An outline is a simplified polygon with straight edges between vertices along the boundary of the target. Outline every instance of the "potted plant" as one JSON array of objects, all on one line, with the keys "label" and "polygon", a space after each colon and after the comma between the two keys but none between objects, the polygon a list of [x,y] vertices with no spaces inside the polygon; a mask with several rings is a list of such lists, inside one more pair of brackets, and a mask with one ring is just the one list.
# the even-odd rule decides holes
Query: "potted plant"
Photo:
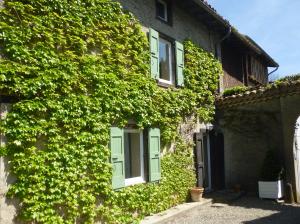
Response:
[{"label": "potted plant", "polygon": [[283,167],[282,169],[281,163],[278,156],[277,155],[275,150],[271,150],[267,151],[266,156],[263,163],[260,180],[258,183],[259,191],[259,198],[274,199],[278,199],[283,197],[284,195],[283,184]]},{"label": "potted plant", "polygon": [[204,191],[204,188],[202,187],[194,187],[190,190],[192,201],[194,202],[198,202],[202,200],[202,196]]}]

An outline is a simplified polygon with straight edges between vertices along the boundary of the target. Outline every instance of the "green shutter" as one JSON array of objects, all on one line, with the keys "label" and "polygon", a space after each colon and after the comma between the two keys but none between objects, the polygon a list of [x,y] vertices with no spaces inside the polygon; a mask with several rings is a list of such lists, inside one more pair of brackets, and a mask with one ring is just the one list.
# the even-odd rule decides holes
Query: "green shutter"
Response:
[{"label": "green shutter", "polygon": [[182,44],[176,41],[175,43],[176,57],[176,76],[177,86],[183,86],[184,84],[184,48]]},{"label": "green shutter", "polygon": [[152,182],[160,180],[161,176],[161,172],[160,155],[160,130],[156,128],[152,129],[149,129],[148,138],[149,161],[149,181]]},{"label": "green shutter", "polygon": [[110,140],[111,158],[112,168],[113,166],[112,185],[113,189],[117,189],[121,188],[125,186],[125,167],[124,161],[125,163],[124,150],[124,130],[116,127],[111,127],[110,132]]},{"label": "green shutter", "polygon": [[159,77],[159,37],[158,32],[150,28],[149,33],[150,48],[151,58],[151,77],[155,79],[158,79]]}]

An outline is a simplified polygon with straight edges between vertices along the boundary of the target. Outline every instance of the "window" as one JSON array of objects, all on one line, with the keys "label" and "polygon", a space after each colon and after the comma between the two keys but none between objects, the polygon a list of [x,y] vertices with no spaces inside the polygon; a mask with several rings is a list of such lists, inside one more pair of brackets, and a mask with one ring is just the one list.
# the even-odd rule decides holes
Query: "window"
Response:
[{"label": "window", "polygon": [[158,18],[166,22],[169,22],[168,13],[168,7],[169,9],[168,5],[165,1],[161,0],[157,0],[156,3],[156,10],[157,18]]},{"label": "window", "polygon": [[[150,67],[151,77],[159,81],[160,84],[175,85],[178,87],[184,86],[184,49],[183,44],[177,41],[171,42],[165,38],[163,34],[159,34],[156,30],[150,28],[149,31],[150,50],[151,56],[151,65]],[[169,86],[163,85],[167,87]]]},{"label": "window", "polygon": [[159,81],[164,82],[170,84],[172,84],[173,78],[173,70],[172,66],[173,64],[172,60],[173,56],[172,51],[173,53],[171,42],[168,41],[160,37],[159,38]]},{"label": "window", "polygon": [[[111,151],[111,161],[113,169],[112,174],[112,185],[113,189],[119,189],[123,187],[146,182],[146,181],[153,182],[159,181],[161,177],[160,156],[160,130],[156,128],[152,128],[143,131],[135,129],[123,129],[115,127],[111,127],[110,132],[110,142],[109,146]],[[144,147],[147,149],[147,153],[145,153]],[[146,140],[146,144],[145,145],[144,136]]]},{"label": "window", "polygon": [[142,132],[138,130],[126,129],[124,131],[124,143],[125,165],[125,186],[129,186],[130,185],[144,182],[144,162],[143,157],[144,159],[143,140],[143,136]]}]

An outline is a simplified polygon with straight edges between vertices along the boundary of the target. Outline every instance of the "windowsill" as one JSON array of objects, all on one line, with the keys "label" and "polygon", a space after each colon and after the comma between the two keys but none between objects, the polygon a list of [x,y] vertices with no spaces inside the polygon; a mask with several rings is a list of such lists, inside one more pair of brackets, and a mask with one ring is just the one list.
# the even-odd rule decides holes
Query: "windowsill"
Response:
[{"label": "windowsill", "polygon": [[146,183],[143,177],[137,177],[133,178],[125,179],[125,186],[130,186],[138,184]]},{"label": "windowsill", "polygon": [[175,87],[175,85],[173,83],[162,79],[158,79],[157,82],[157,84],[161,87],[167,88],[171,87]]},{"label": "windowsill", "polygon": [[158,16],[156,16],[156,19],[160,21],[160,22],[169,26],[172,26],[172,23],[168,20],[166,20]]},{"label": "windowsill", "polygon": [[159,16],[156,17],[156,18],[161,21],[165,23],[169,23],[168,19],[163,18]]}]

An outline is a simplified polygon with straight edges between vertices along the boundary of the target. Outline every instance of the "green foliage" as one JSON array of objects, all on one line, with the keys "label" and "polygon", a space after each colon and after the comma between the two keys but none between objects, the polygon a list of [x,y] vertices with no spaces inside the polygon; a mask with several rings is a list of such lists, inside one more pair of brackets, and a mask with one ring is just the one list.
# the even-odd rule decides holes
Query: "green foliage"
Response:
[{"label": "green foliage", "polygon": [[294,75],[290,75],[283,78],[279,79],[274,82],[275,86],[276,84],[278,85],[282,83],[288,83],[300,80],[300,74],[296,74]]},{"label": "green foliage", "polygon": [[0,157],[8,155],[7,154],[7,148],[6,147],[2,147],[1,145],[0,150]]},{"label": "green foliage", "polygon": [[[7,0],[0,12],[0,39],[2,54],[0,61],[0,92],[4,92],[19,100],[13,106],[2,127],[9,141],[6,148],[0,152],[9,156],[13,174],[17,176],[17,181],[10,189],[9,195],[20,199],[22,203],[20,216],[24,221],[42,223],[93,223],[96,219],[111,223],[132,223],[146,215],[163,210],[184,201],[188,190],[194,183],[194,173],[192,167],[191,147],[182,141],[178,133],[178,126],[185,118],[196,114],[203,122],[212,119],[214,94],[221,69],[220,65],[212,56],[194,45],[189,41],[185,43],[186,51],[185,87],[181,89],[164,89],[157,86],[154,80],[150,79],[149,64],[148,41],[139,24],[131,14],[124,13],[118,3],[108,0],[95,0],[77,1],[57,0],[47,1]],[[162,160],[162,183],[137,185],[116,192],[111,189],[111,166],[109,162],[110,152],[107,146],[109,139],[109,128],[113,123],[123,127],[132,118],[141,129],[153,126],[160,127],[164,143],[169,143],[176,140],[177,144],[175,153],[168,153]]]},{"label": "green foliage", "polygon": [[[110,200],[106,202],[109,207],[115,208],[115,210],[109,210],[108,215],[104,219],[115,224],[117,219],[121,223],[130,223],[134,222],[134,218],[138,213],[140,219],[145,215],[147,215],[160,212],[178,204],[186,201],[189,190],[196,182],[194,173],[192,151],[190,146],[181,143],[176,145],[176,151],[173,153],[169,153],[162,158],[162,179],[159,184],[155,183],[152,183],[140,185],[136,185],[130,188],[125,188],[120,191],[112,192]],[[102,210],[101,214],[105,214]]]},{"label": "green foliage", "polygon": [[[218,87],[219,78],[222,73],[222,69],[221,65],[218,60],[216,60],[212,54],[205,51],[201,48],[198,47],[189,40],[184,42],[185,58],[185,68],[184,72],[185,76],[185,86],[187,89],[187,91],[191,91],[191,96],[196,98],[189,98],[196,103],[195,107],[196,111],[193,111],[204,121],[210,121],[214,113],[214,107],[215,93]],[[189,105],[194,106],[193,103]]]},{"label": "green foliage", "polygon": [[231,96],[234,95],[246,92],[249,88],[245,86],[238,86],[234,87],[224,90],[223,95],[223,97]]}]

